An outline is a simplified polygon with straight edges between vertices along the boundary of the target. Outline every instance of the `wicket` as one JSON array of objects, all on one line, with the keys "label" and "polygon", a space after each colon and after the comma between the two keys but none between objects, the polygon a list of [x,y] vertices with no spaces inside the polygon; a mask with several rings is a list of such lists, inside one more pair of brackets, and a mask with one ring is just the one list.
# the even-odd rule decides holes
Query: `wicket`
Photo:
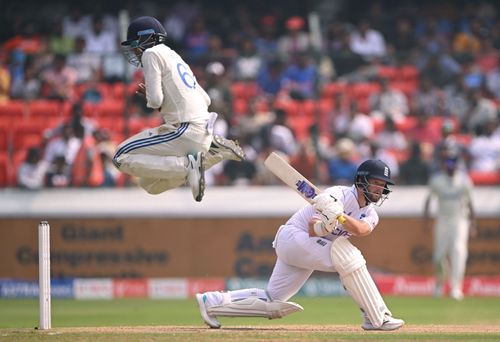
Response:
[{"label": "wicket", "polygon": [[39,257],[39,324],[38,329],[44,330],[51,329],[51,295],[50,272],[50,227],[47,221],[41,221],[38,226]]}]

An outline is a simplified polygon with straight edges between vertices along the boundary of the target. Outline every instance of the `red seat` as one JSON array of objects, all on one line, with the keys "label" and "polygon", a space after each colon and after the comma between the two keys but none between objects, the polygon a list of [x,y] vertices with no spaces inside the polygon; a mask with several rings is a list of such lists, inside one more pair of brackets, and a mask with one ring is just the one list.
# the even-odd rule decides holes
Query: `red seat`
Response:
[{"label": "red seat", "polygon": [[248,111],[248,100],[247,100],[243,98],[237,98],[233,99],[233,111],[235,115],[243,115],[247,113]]},{"label": "red seat", "polygon": [[108,101],[104,101],[99,103],[95,105],[96,115],[94,116],[103,117],[107,117],[124,118],[124,109],[125,111],[124,101],[120,100],[110,100]]},{"label": "red seat", "polygon": [[318,111],[319,117],[318,121],[320,132],[324,135],[329,135],[333,132],[329,131],[331,130],[330,113],[332,112],[333,108],[333,101],[330,99],[320,99],[318,102]]},{"label": "red seat", "polygon": [[123,133],[124,129],[124,119],[120,117],[100,117],[96,118],[97,127],[105,129],[111,133]]},{"label": "red seat", "polygon": [[403,81],[410,81],[417,82],[419,78],[419,72],[417,68],[413,65],[404,65],[399,68],[398,78]]},{"label": "red seat", "polygon": [[316,102],[312,100],[299,101],[291,100],[284,109],[286,112],[288,118],[293,117],[310,117],[314,118],[316,110]]},{"label": "red seat", "polygon": [[110,85],[110,90],[111,94],[110,94],[112,98],[117,99],[123,100],[126,96],[129,96],[126,93],[126,88],[125,84],[121,82],[118,82]]},{"label": "red seat", "polygon": [[379,66],[378,69],[378,74],[380,77],[388,79],[390,81],[394,80],[398,75],[398,70],[396,67],[390,66]]},{"label": "red seat", "polygon": [[0,104],[0,117],[8,117],[18,119],[25,117],[28,113],[25,103],[22,101],[13,100],[2,104]]},{"label": "red seat", "polygon": [[11,164],[9,160],[10,159],[7,153],[5,152],[0,152],[0,187],[4,188],[5,187],[14,185],[13,172],[12,174]]},{"label": "red seat", "polygon": [[248,100],[258,95],[259,89],[256,83],[256,82],[249,81],[251,82],[239,81],[231,84],[230,88],[233,99],[238,99],[242,98]]},{"label": "red seat", "polygon": [[410,117],[412,116],[408,117],[405,117],[405,118],[401,120],[396,122],[396,126],[398,130],[404,133],[408,132],[410,130],[415,127],[417,123],[417,119],[414,117]]},{"label": "red seat", "polygon": [[13,137],[13,145],[14,151],[18,151],[31,146],[31,145],[40,143],[44,131],[47,127],[36,122],[19,122],[14,126],[12,131]]},{"label": "red seat", "polygon": [[63,117],[63,109],[61,104],[59,101],[43,100],[34,100],[28,104],[29,109],[29,113],[30,117],[40,118],[59,117]]},{"label": "red seat", "polygon": [[380,91],[380,87],[378,83],[372,82],[363,82],[361,83],[356,83],[349,86],[348,93],[351,98],[358,99],[367,98],[374,93],[375,93]]},{"label": "red seat", "polygon": [[334,98],[335,93],[346,93],[348,88],[346,83],[342,82],[331,82],[324,85],[321,90],[321,96],[319,96],[323,99],[330,99]]},{"label": "red seat", "polygon": [[297,116],[293,117],[290,117],[286,120],[291,129],[294,131],[296,139],[300,142],[306,140],[309,136],[309,130],[311,126],[315,123],[315,118],[312,116]]}]

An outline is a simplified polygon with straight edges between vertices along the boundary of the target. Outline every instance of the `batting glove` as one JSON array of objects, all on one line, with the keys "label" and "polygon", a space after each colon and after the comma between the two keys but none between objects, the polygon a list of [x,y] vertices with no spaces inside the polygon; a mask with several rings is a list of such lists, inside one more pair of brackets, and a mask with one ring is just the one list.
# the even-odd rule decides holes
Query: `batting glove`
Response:
[{"label": "batting glove", "polygon": [[320,212],[330,205],[332,203],[337,202],[337,199],[333,196],[327,193],[323,192],[313,198],[313,207],[319,212]]}]

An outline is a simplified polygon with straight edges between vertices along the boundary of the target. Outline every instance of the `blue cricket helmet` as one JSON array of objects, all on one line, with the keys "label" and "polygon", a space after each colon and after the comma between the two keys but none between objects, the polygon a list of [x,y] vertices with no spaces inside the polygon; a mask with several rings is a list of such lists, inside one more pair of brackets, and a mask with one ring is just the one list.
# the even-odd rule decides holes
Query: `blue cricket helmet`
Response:
[{"label": "blue cricket helmet", "polygon": [[123,53],[131,64],[137,67],[141,65],[141,60],[142,52],[151,47],[165,42],[167,34],[165,29],[161,23],[155,18],[148,16],[144,16],[134,19],[129,25],[127,31],[127,39],[121,43]]}]

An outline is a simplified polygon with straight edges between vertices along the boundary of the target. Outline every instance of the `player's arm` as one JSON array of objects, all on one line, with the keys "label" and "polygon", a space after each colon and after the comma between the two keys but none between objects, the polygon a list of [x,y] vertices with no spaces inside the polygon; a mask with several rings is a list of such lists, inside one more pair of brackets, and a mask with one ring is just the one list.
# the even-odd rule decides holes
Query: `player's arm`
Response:
[{"label": "player's arm", "polygon": [[367,221],[361,220],[356,219],[350,216],[344,214],[345,222],[342,224],[344,229],[350,233],[355,236],[364,236],[368,235],[372,232],[373,228]]},{"label": "player's arm", "polygon": [[164,98],[162,86],[162,71],[160,57],[152,52],[150,51],[145,51],[142,57],[143,66],[145,83],[144,90],[147,102],[147,107],[160,110],[161,108]]}]

